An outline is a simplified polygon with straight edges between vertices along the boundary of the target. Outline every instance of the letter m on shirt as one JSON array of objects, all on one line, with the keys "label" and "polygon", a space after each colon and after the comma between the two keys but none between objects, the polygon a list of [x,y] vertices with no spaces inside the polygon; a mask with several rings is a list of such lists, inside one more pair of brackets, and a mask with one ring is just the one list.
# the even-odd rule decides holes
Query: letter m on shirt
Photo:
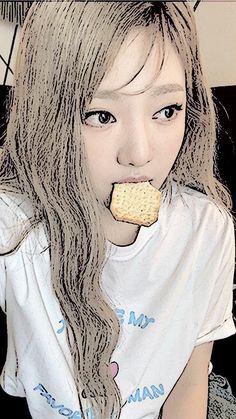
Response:
[{"label": "letter m on shirt", "polygon": [[135,393],[136,394],[131,394],[128,399],[128,403],[135,402],[140,401],[138,402],[142,401],[142,399],[140,395],[140,389],[138,388]]},{"label": "letter m on shirt", "polygon": [[143,322],[144,318],[144,314],[141,314],[136,320],[135,313],[136,312],[132,311],[131,310],[128,324],[133,324],[135,326],[141,326]]}]

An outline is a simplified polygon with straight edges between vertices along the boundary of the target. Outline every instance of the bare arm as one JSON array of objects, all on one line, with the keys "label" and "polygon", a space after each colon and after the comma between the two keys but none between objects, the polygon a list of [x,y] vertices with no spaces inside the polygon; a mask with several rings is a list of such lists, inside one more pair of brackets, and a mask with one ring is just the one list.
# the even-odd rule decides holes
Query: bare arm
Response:
[{"label": "bare arm", "polygon": [[208,368],[211,357],[213,346],[213,342],[208,342],[194,348],[188,363],[179,379],[166,400],[163,406],[163,412],[162,419],[207,419],[208,385]]}]

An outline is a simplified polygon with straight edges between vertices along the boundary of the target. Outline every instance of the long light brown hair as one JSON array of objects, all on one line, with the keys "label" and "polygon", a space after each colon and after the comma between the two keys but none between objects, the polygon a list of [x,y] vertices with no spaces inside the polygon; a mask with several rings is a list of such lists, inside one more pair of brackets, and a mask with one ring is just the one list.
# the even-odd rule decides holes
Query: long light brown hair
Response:
[{"label": "long light brown hair", "polygon": [[[62,1],[33,3],[29,11],[22,30],[14,74],[14,85],[11,91],[9,103],[9,117],[6,134],[0,157],[0,190],[23,194],[32,203],[33,215],[30,221],[30,229],[43,221],[46,228],[51,264],[51,281],[72,338],[68,340],[74,363],[74,377],[82,410],[81,390],[83,389],[94,407],[104,419],[110,418],[115,411],[119,418],[122,403],[120,391],[111,373],[109,365],[120,336],[120,325],[112,304],[107,298],[101,284],[101,274],[105,263],[106,241],[101,221],[102,204],[94,192],[89,173],[81,128],[86,110],[105,74],[110,69],[121,46],[132,28],[146,28],[148,43],[141,70],[153,46],[157,41],[164,58],[166,40],[171,41],[179,55],[185,70],[187,95],[186,130],[181,150],[162,188],[162,192],[170,192],[172,182],[176,181],[179,186],[186,185],[204,192],[223,209],[229,212],[232,204],[230,195],[220,180],[216,164],[216,133],[217,119],[210,89],[207,84],[201,62],[194,18],[188,2],[86,2]],[[11,251],[15,251],[28,232],[24,230],[21,239]]]}]

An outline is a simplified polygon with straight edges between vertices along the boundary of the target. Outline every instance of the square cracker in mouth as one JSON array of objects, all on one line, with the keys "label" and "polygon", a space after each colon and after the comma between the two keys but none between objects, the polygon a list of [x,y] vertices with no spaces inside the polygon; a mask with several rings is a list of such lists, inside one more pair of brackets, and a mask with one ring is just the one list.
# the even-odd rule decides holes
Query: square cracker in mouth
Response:
[{"label": "square cracker in mouth", "polygon": [[161,192],[154,187],[147,181],[145,182],[141,182],[133,183],[135,182],[123,183],[115,183],[111,198],[110,209],[113,216],[117,221],[121,221],[131,223],[138,225],[149,226],[153,224],[158,219],[161,197]]}]

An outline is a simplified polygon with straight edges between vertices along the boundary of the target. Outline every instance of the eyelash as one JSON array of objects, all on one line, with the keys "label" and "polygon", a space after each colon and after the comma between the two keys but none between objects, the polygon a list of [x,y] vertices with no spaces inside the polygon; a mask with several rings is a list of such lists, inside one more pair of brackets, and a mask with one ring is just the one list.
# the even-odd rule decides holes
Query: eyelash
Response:
[{"label": "eyelash", "polygon": [[[102,114],[111,115],[113,115],[109,112],[104,110],[101,110],[97,111],[92,111],[85,113],[85,117],[83,121],[83,124],[88,125],[90,124],[86,124],[85,120],[91,116],[96,115]],[[176,117],[178,113],[183,110],[183,105],[177,103],[166,107],[165,107],[156,113],[158,113],[162,112],[168,109],[173,109],[177,112]],[[95,128],[100,128],[109,124],[109,122],[107,123],[105,123],[99,126],[95,126]],[[167,122],[168,124],[168,121],[172,121],[174,119],[172,118],[173,119],[168,119]],[[153,118],[154,120],[159,118]],[[114,123],[113,121],[112,123]]]}]

